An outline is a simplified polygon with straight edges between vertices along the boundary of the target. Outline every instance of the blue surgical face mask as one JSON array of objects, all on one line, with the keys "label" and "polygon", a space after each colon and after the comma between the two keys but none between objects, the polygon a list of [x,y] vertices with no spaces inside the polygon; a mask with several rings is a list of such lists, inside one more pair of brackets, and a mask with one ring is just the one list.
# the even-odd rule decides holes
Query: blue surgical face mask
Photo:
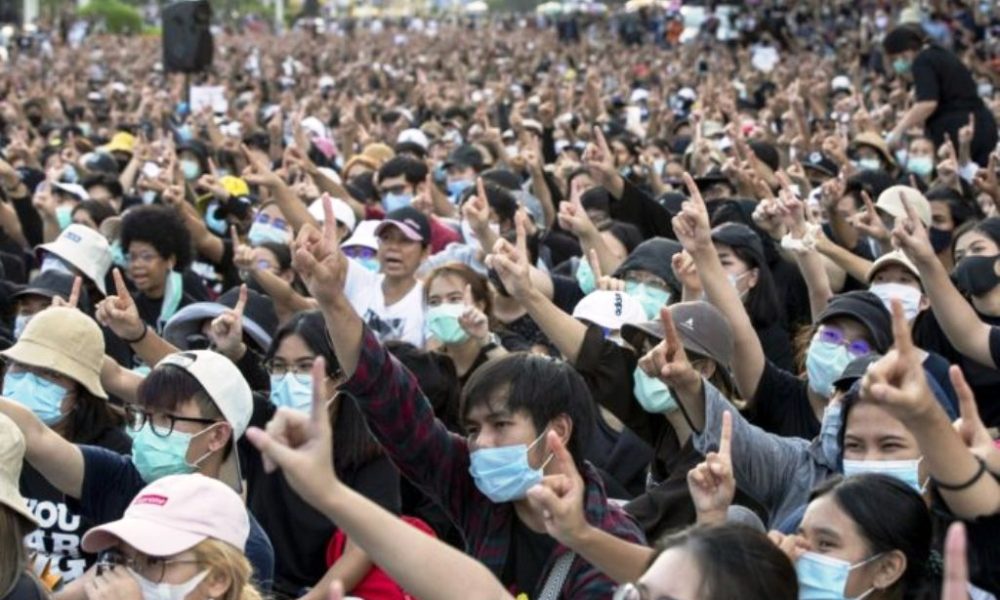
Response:
[{"label": "blue surgical face mask", "polygon": [[896,74],[901,75],[905,74],[909,72],[911,68],[911,64],[909,60],[905,58],[897,58],[893,60],[892,65],[893,70]]},{"label": "blue surgical face mask", "polygon": [[202,172],[199,164],[197,161],[189,160],[181,160],[180,163],[181,169],[185,180],[192,181],[198,178]]},{"label": "blue surgical face mask", "polygon": [[625,287],[626,293],[638,300],[644,309],[648,319],[655,319],[659,316],[659,312],[662,307],[669,303],[671,296],[669,292],[648,286],[646,284],[633,282],[626,282]]},{"label": "blue surgical face mask", "polygon": [[23,332],[27,324],[32,317],[28,315],[17,314],[15,318],[13,333],[15,340],[19,338]]},{"label": "blue surgical face mask", "polygon": [[71,165],[66,165],[63,170],[60,178],[62,182],[69,183],[79,183],[79,174],[75,166]]},{"label": "blue surgical face mask", "polygon": [[658,174],[662,176],[666,163],[666,159],[654,159],[653,164],[653,170]]},{"label": "blue surgical face mask", "polygon": [[72,213],[75,206],[64,205],[56,207],[56,217],[60,230],[63,230],[72,224]]},{"label": "blue surgical face mask", "polygon": [[286,230],[276,228],[270,225],[258,222],[254,222],[251,226],[248,235],[248,240],[251,246],[258,246],[266,242],[272,242],[284,245],[288,245],[290,241],[290,235]]},{"label": "blue surgical face mask", "polygon": [[932,173],[934,166],[933,158],[929,156],[917,156],[915,157],[911,157],[906,163],[906,169],[908,172],[923,178],[928,176]]},{"label": "blue surgical face mask", "polygon": [[271,402],[279,407],[284,407],[303,412],[310,412],[312,404],[313,380],[311,375],[298,375],[290,373],[283,375],[270,375],[271,387]]},{"label": "blue surgical face mask", "polygon": [[830,398],[833,394],[834,388],[833,383],[842,373],[852,358],[844,346],[820,341],[817,334],[813,339],[808,349],[806,360],[806,365],[809,387],[816,393],[825,398]]},{"label": "blue surgical face mask", "polygon": [[921,309],[920,304],[922,300],[923,296],[922,292],[918,289],[908,285],[897,283],[875,283],[870,286],[870,291],[878,297],[891,313],[891,299],[897,299],[901,301],[905,316],[908,321],[912,321],[919,313]]},{"label": "blue surgical face mask", "polygon": [[868,473],[884,474],[895,478],[906,484],[919,493],[923,493],[924,486],[920,483],[919,472],[919,465],[922,458],[910,460],[843,460],[843,471],[845,476],[849,477],[853,475]]},{"label": "blue surgical face mask", "polygon": [[379,272],[380,268],[380,264],[377,257],[369,257],[365,258],[355,259],[362,267],[371,272]]},{"label": "blue surgical face mask", "polygon": [[218,202],[213,202],[208,207],[204,216],[205,223],[209,230],[219,235],[226,235],[228,232],[228,223],[226,219],[216,217],[215,211],[218,207]]},{"label": "blue surgical face mask", "polygon": [[529,445],[521,444],[491,448],[483,448],[470,453],[470,473],[477,488],[494,503],[502,503],[522,499],[526,496],[527,490],[542,481],[542,472],[549,459],[539,469],[534,469],[529,465],[528,456],[529,451],[544,438],[545,431]]},{"label": "blue surgical face mask", "polygon": [[586,295],[590,294],[597,289],[597,285],[594,272],[590,266],[589,261],[581,258],[575,273],[575,277],[582,292]]},{"label": "blue surgical face mask", "polygon": [[444,303],[428,308],[425,317],[426,329],[428,334],[444,344],[457,344],[468,340],[468,333],[460,326],[459,319],[466,310],[466,306],[461,303]]},{"label": "blue surgical face mask", "polygon": [[50,426],[59,422],[64,416],[61,409],[67,390],[54,382],[30,372],[8,372],[4,378],[3,391],[3,396],[11,398],[32,411],[43,423]]},{"label": "blue surgical face mask", "polygon": [[407,207],[411,205],[413,198],[412,194],[408,193],[401,193],[399,194],[388,192],[382,198],[383,206],[386,212],[391,212],[398,209]]},{"label": "blue surgical face mask", "polygon": [[128,262],[124,252],[121,246],[120,240],[115,240],[110,246],[113,263],[120,268],[127,268]]},{"label": "blue surgical face mask", "polygon": [[657,414],[663,414],[672,412],[678,409],[677,403],[670,390],[660,379],[648,376],[641,368],[636,368],[633,373],[634,386],[633,391],[638,402],[646,412]]},{"label": "blue surgical face mask", "polygon": [[873,171],[881,169],[882,165],[881,161],[877,158],[862,158],[856,161],[856,163],[858,168],[863,171]]},{"label": "blue surgical face mask", "polygon": [[174,429],[166,438],[156,435],[149,424],[145,424],[141,430],[132,434],[133,439],[132,460],[142,479],[147,484],[168,475],[189,474],[196,472],[201,461],[208,457],[210,453],[203,456],[193,463],[188,463],[186,458],[191,441],[197,436],[210,430],[206,429],[196,434],[185,433]]},{"label": "blue surgical face mask", "polygon": [[[157,196],[157,192],[154,190],[143,190],[140,195],[141,196],[141,200],[144,205],[149,205],[155,203]],[[206,214],[206,223],[209,218]],[[223,224],[226,221],[222,220]]]},{"label": "blue surgical face mask", "polygon": [[462,192],[473,185],[473,181],[463,180],[457,180],[455,181],[447,181],[446,187],[449,197],[454,204],[458,199]]},{"label": "blue surgical face mask", "polygon": [[[811,552],[806,552],[797,560],[795,565],[799,587],[799,600],[846,600],[846,585],[851,571],[879,558],[880,554],[853,565],[846,561]],[[873,587],[853,600],[860,600],[868,596],[874,591]]]}]

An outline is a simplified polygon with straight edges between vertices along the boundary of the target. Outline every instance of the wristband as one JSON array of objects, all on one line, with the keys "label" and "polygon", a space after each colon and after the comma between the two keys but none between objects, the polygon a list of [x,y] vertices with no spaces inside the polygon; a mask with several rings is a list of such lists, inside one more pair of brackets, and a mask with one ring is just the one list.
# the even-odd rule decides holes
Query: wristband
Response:
[{"label": "wristband", "polygon": [[938,489],[948,491],[962,491],[974,485],[983,475],[986,471],[986,466],[985,461],[978,457],[975,457],[979,465],[977,472],[967,481],[959,485],[944,484],[934,478],[934,482]]},{"label": "wristband", "polygon": [[124,341],[130,345],[134,345],[142,341],[146,336],[148,332],[149,328],[147,324],[143,321],[143,330],[140,336],[134,340],[130,340],[124,339]]}]

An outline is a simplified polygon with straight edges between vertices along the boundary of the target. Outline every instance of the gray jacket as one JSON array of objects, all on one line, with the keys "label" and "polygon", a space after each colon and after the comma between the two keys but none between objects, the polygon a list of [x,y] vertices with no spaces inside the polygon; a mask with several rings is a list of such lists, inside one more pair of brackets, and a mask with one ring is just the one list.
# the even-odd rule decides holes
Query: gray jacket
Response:
[{"label": "gray jacket", "polygon": [[798,438],[784,437],[769,433],[748,422],[717,388],[704,380],[705,410],[705,426],[703,431],[693,433],[693,446],[703,454],[717,450],[720,441],[723,413],[731,411],[733,427],[731,452],[735,479],[739,488],[756,498],[770,513],[769,529],[782,523],[808,502],[809,493],[816,485],[838,472],[839,445],[837,437],[841,426],[841,409],[839,404],[828,407],[824,414],[819,437],[811,442]]}]

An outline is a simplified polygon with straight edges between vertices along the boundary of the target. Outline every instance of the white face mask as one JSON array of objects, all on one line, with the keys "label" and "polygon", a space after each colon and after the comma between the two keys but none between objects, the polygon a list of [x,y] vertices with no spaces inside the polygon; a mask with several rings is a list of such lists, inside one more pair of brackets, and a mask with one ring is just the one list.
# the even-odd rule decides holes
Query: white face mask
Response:
[{"label": "white face mask", "polygon": [[207,569],[196,575],[186,582],[180,584],[158,583],[153,582],[145,578],[133,570],[129,569],[130,574],[136,579],[139,584],[143,600],[186,600],[187,596],[206,578],[209,572]]},{"label": "white face mask", "polygon": [[870,285],[870,291],[877,296],[891,313],[891,300],[895,298],[901,301],[905,316],[908,321],[912,321],[920,311],[920,303],[922,298],[922,294],[920,290],[908,285],[896,283],[878,283]]}]

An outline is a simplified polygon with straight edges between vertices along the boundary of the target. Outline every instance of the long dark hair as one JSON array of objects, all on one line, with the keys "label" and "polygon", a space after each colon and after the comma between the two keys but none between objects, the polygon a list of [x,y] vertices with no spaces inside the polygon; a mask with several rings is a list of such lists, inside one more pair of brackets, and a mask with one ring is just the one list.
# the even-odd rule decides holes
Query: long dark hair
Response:
[{"label": "long dark hair", "polygon": [[[335,404],[336,412],[331,412],[331,420],[334,424],[334,447],[335,467],[339,473],[370,461],[382,454],[381,447],[369,431],[364,418],[353,397],[341,392],[338,400]],[[327,376],[335,379],[341,376],[340,366],[326,331],[326,324],[320,311],[303,311],[293,315],[291,319],[276,331],[266,357],[270,361],[285,338],[295,334],[301,338],[307,347],[319,357],[325,358]]]},{"label": "long dark hair", "polygon": [[765,263],[760,263],[754,253],[747,248],[738,246],[730,246],[732,252],[752,269],[755,268],[759,271],[756,285],[748,291],[744,304],[746,310],[755,329],[765,329],[780,321],[783,317],[782,305],[778,300],[774,279],[769,266]]},{"label": "long dark hair", "polygon": [[907,484],[896,478],[881,474],[863,474],[845,478],[836,476],[820,484],[811,494],[810,501],[829,495],[855,524],[868,548],[868,556],[899,550],[907,559],[906,569],[902,576],[890,589],[899,591],[904,599],[930,598],[935,585],[929,576],[933,529],[931,517],[923,498]]},{"label": "long dark hair", "polygon": [[654,556],[653,561],[664,551],[672,549],[684,549],[692,554],[701,576],[701,582],[698,597],[710,600],[796,600],[798,596],[798,585],[794,566],[788,557],[762,533],[744,525],[736,524],[722,524],[709,526],[694,526],[665,539]]},{"label": "long dark hair", "polygon": [[77,393],[74,408],[66,418],[67,421],[62,432],[64,439],[76,444],[90,444],[99,439],[109,429],[121,428],[125,422],[123,414],[110,406],[107,400],[98,398],[77,382]]}]

